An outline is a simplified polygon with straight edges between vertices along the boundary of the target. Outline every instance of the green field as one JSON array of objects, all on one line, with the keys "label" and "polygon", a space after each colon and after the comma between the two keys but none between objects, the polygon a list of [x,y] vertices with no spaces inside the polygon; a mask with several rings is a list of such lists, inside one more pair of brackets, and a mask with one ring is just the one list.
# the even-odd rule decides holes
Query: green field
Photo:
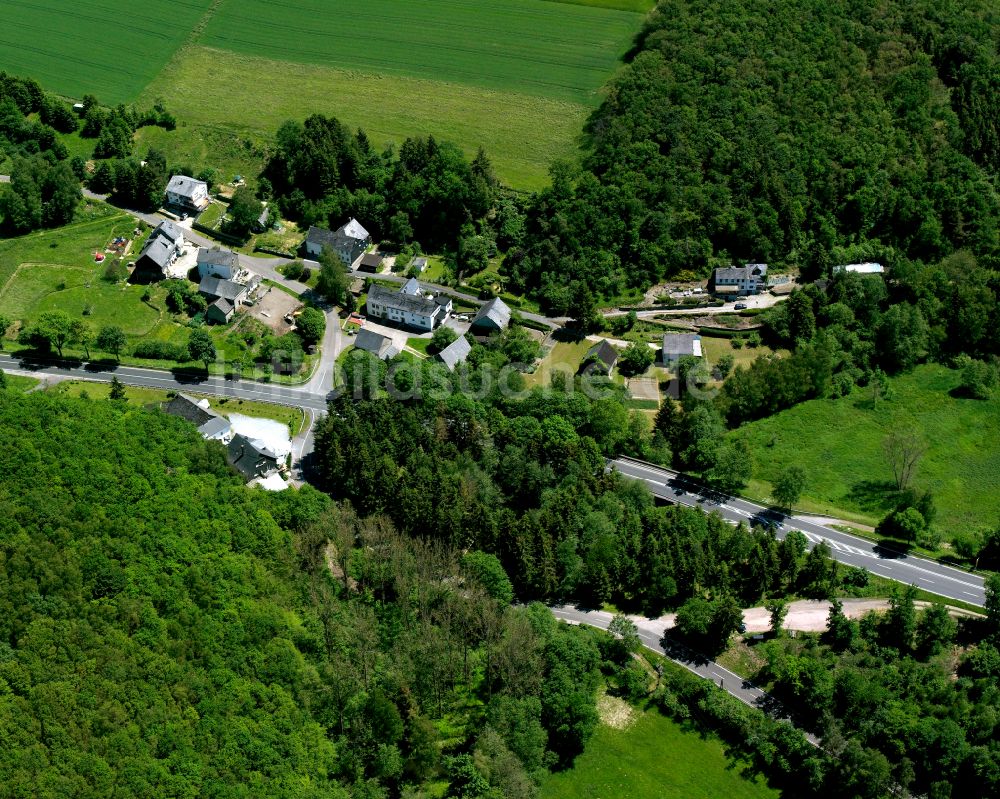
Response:
[{"label": "green field", "polygon": [[939,365],[926,365],[893,380],[894,400],[880,402],[876,411],[868,391],[859,387],[847,398],[809,401],[769,418],[745,426],[731,434],[748,440],[756,460],[755,475],[747,493],[760,497],[770,495],[770,483],[787,464],[799,464],[807,474],[808,484],[799,508],[875,523],[892,507],[891,472],[882,451],[882,440],[894,424],[911,424],[921,431],[928,448],[914,479],[914,488],[933,491],[939,512],[936,524],[948,539],[956,532],[985,525],[996,525],[1000,515],[1000,400],[981,401],[950,396],[961,380],[958,372]]},{"label": "green field", "polygon": [[[106,103],[163,101],[179,120],[177,131],[146,127],[136,134],[141,153],[152,146],[163,150],[171,163],[216,168],[228,179],[233,174],[257,175],[279,124],[317,112],[336,116],[352,127],[363,127],[378,146],[402,142],[407,136],[430,135],[456,142],[471,155],[484,146],[500,178],[518,189],[531,190],[545,186],[552,161],[575,156],[584,123],[652,5],[651,0],[423,0],[371,0],[361,5],[343,0],[303,0],[292,6],[264,0],[187,0],[179,5],[154,2],[138,11],[120,0],[100,0],[85,7],[63,0],[34,3],[17,0],[5,5],[0,42],[0,69],[36,78],[48,89],[75,99],[90,92]],[[68,136],[68,146],[89,153],[93,143]]]},{"label": "green field", "polygon": [[726,756],[721,742],[682,729],[678,724],[654,711],[645,712],[626,730],[617,730],[602,724],[587,744],[585,752],[578,757],[572,769],[545,777],[539,791],[539,799],[721,799],[755,799],[779,795],[762,783],[744,779]]},{"label": "green field", "polygon": [[125,0],[4,0],[0,28],[0,70],[36,79],[47,89],[77,99],[92,93],[108,104],[132,101],[173,56],[176,51],[189,37],[212,0],[150,1],[139,5]]}]

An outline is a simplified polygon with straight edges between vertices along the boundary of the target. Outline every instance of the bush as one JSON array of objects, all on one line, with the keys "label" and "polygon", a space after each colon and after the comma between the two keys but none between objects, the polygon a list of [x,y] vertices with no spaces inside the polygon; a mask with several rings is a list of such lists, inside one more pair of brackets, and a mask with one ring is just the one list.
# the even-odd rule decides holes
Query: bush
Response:
[{"label": "bush", "polygon": [[302,261],[296,260],[285,265],[282,270],[283,275],[291,280],[299,280],[306,268]]},{"label": "bush", "polygon": [[143,340],[135,344],[132,355],[138,358],[184,362],[189,361],[187,347],[155,340]]}]

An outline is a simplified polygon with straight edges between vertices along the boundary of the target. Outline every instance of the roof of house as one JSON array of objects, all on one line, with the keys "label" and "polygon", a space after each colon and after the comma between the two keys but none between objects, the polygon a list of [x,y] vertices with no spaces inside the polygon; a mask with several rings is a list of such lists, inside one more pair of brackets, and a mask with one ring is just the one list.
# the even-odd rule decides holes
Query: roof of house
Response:
[{"label": "roof of house", "polygon": [[229,420],[221,416],[217,415],[202,425],[198,427],[198,431],[204,438],[209,439],[224,435],[232,429]]},{"label": "roof of house", "polygon": [[841,272],[847,272],[865,274],[880,274],[884,272],[884,268],[882,264],[871,262],[861,263],[834,266],[833,271],[835,274]]},{"label": "roof of house", "polygon": [[164,237],[173,242],[178,242],[182,240],[183,236],[183,232],[180,226],[169,220],[162,220],[154,229],[150,237],[159,236]]},{"label": "roof of house", "polygon": [[186,394],[178,392],[165,407],[165,413],[183,418],[199,426],[203,425],[207,422],[218,417],[218,414],[210,409],[208,400],[197,400]]},{"label": "roof of house", "polygon": [[411,278],[405,282],[400,290],[400,293],[410,295],[416,296],[421,294],[421,290],[420,285],[416,278]]},{"label": "roof of house", "polygon": [[278,469],[278,456],[259,440],[247,438],[241,434],[235,433],[229,443],[227,449],[227,454],[230,464],[247,477],[250,478]]},{"label": "roof of house", "polygon": [[231,312],[232,313],[235,307],[234,304],[224,297],[220,297],[212,303],[209,307],[214,307],[221,311],[227,318]]},{"label": "roof of house", "polygon": [[748,280],[754,277],[764,277],[767,272],[767,264],[747,264],[746,266],[740,267],[717,268],[714,273],[716,281],[721,279],[732,280]]},{"label": "roof of house", "polygon": [[451,301],[447,298],[430,298],[392,291],[376,284],[370,287],[368,293],[368,301],[381,303],[398,310],[428,316],[433,316],[438,313],[440,307]]},{"label": "roof of house", "polygon": [[201,280],[199,287],[199,292],[206,295],[213,297],[226,299],[234,303],[246,292],[247,287],[238,283],[213,276],[207,276]]},{"label": "roof of house", "polygon": [[504,328],[509,324],[511,317],[511,309],[499,298],[494,298],[480,307],[480,308],[473,320],[472,325],[480,324],[485,320],[489,320],[499,328]]},{"label": "roof of house", "polygon": [[382,262],[382,256],[377,253],[365,253],[362,257],[359,266],[362,267],[374,267],[376,268],[380,266]]},{"label": "roof of house", "polygon": [[609,369],[612,369],[618,358],[619,352],[606,340],[602,340],[589,349],[584,360],[595,358],[601,362]]},{"label": "roof of house", "polygon": [[465,336],[461,336],[442,350],[438,355],[440,359],[450,371],[454,371],[457,365],[465,361],[471,351],[471,346]]},{"label": "roof of house", "polygon": [[373,354],[380,358],[387,358],[397,354],[391,338],[387,337],[366,328],[362,328],[357,334],[355,338],[355,347],[362,350]]},{"label": "roof of house", "polygon": [[370,238],[370,233],[353,217],[335,232],[340,235],[362,241]]},{"label": "roof of house", "polygon": [[262,226],[266,225],[269,219],[270,215],[270,207],[265,204],[262,209],[261,213],[257,220],[257,224]]},{"label": "roof of house", "polygon": [[422,270],[426,267],[428,263],[428,259],[425,257],[418,257],[413,259],[412,266]]},{"label": "roof of house", "polygon": [[166,191],[181,196],[190,198],[193,197],[198,187],[203,187],[207,193],[207,183],[195,179],[184,175],[173,175],[167,185]]},{"label": "roof of house", "polygon": [[197,257],[197,262],[199,265],[204,263],[216,265],[223,265],[238,269],[239,263],[239,259],[237,254],[233,251],[215,246],[211,248],[200,248]]},{"label": "roof of house", "polygon": [[176,244],[161,236],[150,237],[140,253],[139,258],[148,258],[156,264],[162,269],[165,269],[170,263],[177,250]]},{"label": "roof of house", "polygon": [[336,234],[328,229],[315,226],[310,226],[306,238],[307,244],[324,245],[333,245],[337,240]]},{"label": "roof of house", "polygon": [[673,356],[678,357],[687,356],[702,357],[701,338],[698,334],[668,334],[663,335],[663,343],[662,348],[664,356]]}]

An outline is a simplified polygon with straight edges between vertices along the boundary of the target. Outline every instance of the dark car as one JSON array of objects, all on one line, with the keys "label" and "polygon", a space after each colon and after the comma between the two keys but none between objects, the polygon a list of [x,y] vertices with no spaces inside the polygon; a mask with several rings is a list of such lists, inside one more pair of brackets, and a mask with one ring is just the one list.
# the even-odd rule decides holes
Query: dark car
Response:
[{"label": "dark car", "polygon": [[747,309],[747,305],[744,303],[737,303],[733,306],[735,310],[742,310]]}]

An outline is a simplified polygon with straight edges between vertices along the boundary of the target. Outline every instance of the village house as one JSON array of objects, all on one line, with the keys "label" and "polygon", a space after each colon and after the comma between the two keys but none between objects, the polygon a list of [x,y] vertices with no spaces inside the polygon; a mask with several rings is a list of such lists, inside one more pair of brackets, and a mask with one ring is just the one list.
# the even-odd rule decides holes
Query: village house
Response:
[{"label": "village house", "polygon": [[444,295],[432,296],[425,296],[416,280],[411,278],[397,293],[377,284],[370,286],[367,297],[367,312],[370,317],[393,322],[400,325],[426,331],[433,330],[448,318],[452,311],[452,300]]},{"label": "village house", "polygon": [[449,371],[454,371],[457,366],[466,360],[471,351],[471,346],[468,340],[465,336],[459,336],[457,339],[438,353],[438,357],[444,364]]},{"label": "village house", "polygon": [[239,271],[240,267],[238,255],[232,251],[215,246],[211,248],[200,248],[197,257],[198,274],[200,278],[211,277],[216,277],[232,281]]},{"label": "village house", "polygon": [[664,334],[661,352],[661,362],[665,365],[676,363],[682,357],[693,357],[698,358],[702,357],[701,337],[697,334]]},{"label": "village house", "polygon": [[206,439],[228,442],[231,434],[231,426],[228,420],[210,408],[209,400],[205,399],[198,400],[184,393],[177,393],[164,408],[166,413],[182,418],[192,423],[198,428],[198,432]]},{"label": "village house", "polygon": [[220,299],[225,299],[235,307],[247,300],[250,288],[246,285],[216,277],[209,276],[202,279],[199,285],[199,291],[211,304]]},{"label": "village house", "polygon": [[163,220],[151,233],[135,262],[135,267],[129,279],[133,284],[147,284],[159,281],[164,279],[170,266],[183,251],[185,244],[180,226],[168,220]]},{"label": "village house", "polygon": [[270,449],[264,442],[237,433],[228,441],[227,452],[227,461],[248,480],[269,475],[280,470],[284,464],[284,459],[276,452]]},{"label": "village house", "polygon": [[715,269],[713,277],[713,290],[716,295],[724,296],[728,295],[743,296],[760,294],[766,287],[767,277],[767,264],[748,264],[743,267],[732,267]]},{"label": "village house", "polygon": [[511,309],[499,298],[495,298],[482,305],[471,323],[472,332],[477,335],[486,335],[506,329],[510,322],[511,316]]},{"label": "village house", "polygon": [[399,354],[399,350],[395,347],[391,338],[367,329],[361,329],[356,336],[354,344],[357,349],[371,353],[381,360],[387,360]]},{"label": "village house", "polygon": [[201,213],[210,203],[207,183],[184,175],[175,175],[170,178],[165,191],[166,204],[190,213]]},{"label": "village house", "polygon": [[582,371],[593,373],[598,371],[606,375],[610,376],[617,362],[619,355],[618,350],[606,340],[603,339],[588,350],[582,362]]},{"label": "village house", "polygon": [[325,246],[329,246],[344,264],[351,265],[362,255],[371,243],[371,235],[352,217],[347,223],[335,231],[332,231],[314,226],[310,227],[304,245],[306,253],[314,258],[319,256]]}]

